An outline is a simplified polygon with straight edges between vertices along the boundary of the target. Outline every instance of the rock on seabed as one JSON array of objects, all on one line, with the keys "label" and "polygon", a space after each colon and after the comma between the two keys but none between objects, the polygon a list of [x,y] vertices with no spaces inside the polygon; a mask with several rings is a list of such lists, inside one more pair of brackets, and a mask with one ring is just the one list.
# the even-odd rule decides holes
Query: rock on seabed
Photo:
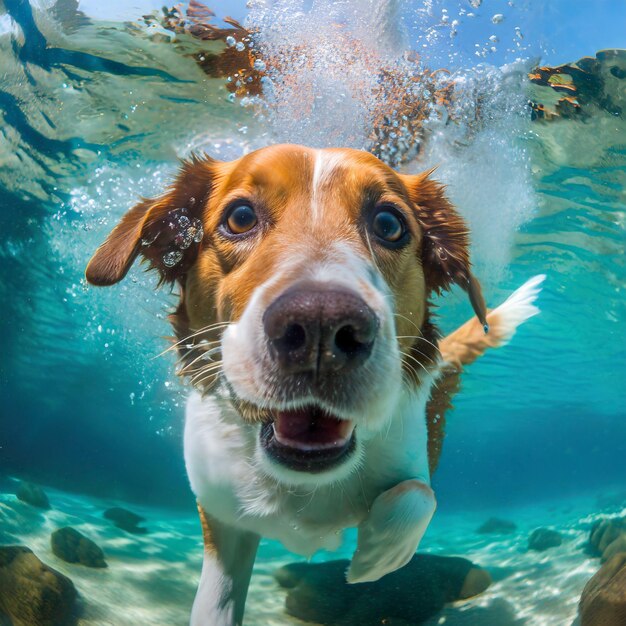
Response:
[{"label": "rock on seabed", "polygon": [[137,525],[145,520],[145,518],[121,507],[113,507],[106,510],[103,514],[105,518],[113,522],[115,526],[130,533],[137,534],[143,534],[147,533],[147,529]]},{"label": "rock on seabed", "polygon": [[74,615],[77,592],[71,580],[45,564],[26,546],[1,546],[0,551],[0,619],[7,616],[12,626],[69,626],[75,623]]},{"label": "rock on seabed", "polygon": [[79,563],[88,567],[99,568],[103,568],[107,567],[102,549],[93,541],[83,535],[75,529],[70,527],[64,527],[53,532],[51,536],[51,545],[53,553],[58,557],[69,563]]},{"label": "rock on seabed", "polygon": [[511,521],[493,517],[483,523],[476,531],[481,534],[509,534],[515,532],[516,528],[517,528],[515,523]]},{"label": "rock on seabed", "polygon": [[41,487],[30,482],[22,481],[19,486],[16,495],[18,499],[33,506],[44,509],[50,509],[50,504],[47,496]]},{"label": "rock on seabed", "polygon": [[562,535],[558,531],[546,528],[538,528],[532,532],[529,538],[529,544],[528,546],[529,550],[544,551],[551,548],[560,546],[563,540]]},{"label": "rock on seabed", "polygon": [[589,546],[593,554],[601,556],[602,562],[607,561],[615,555],[621,552],[626,552],[626,518],[622,517],[600,519],[592,526],[589,538]]},{"label": "rock on seabed", "polygon": [[582,592],[579,608],[581,626],[626,626],[626,551],[617,554],[607,561],[589,581]]},{"label": "rock on seabed", "polygon": [[441,610],[446,603],[468,598],[482,593],[491,583],[491,578],[487,571],[460,557],[444,557],[426,554],[416,554],[407,565],[375,582],[351,585],[346,582],[345,573],[349,564],[349,560],[338,560],[315,564],[305,563],[292,563],[277,570],[274,575],[280,585],[287,589],[286,612],[299,619],[332,626],[377,626],[381,624],[420,624]]}]

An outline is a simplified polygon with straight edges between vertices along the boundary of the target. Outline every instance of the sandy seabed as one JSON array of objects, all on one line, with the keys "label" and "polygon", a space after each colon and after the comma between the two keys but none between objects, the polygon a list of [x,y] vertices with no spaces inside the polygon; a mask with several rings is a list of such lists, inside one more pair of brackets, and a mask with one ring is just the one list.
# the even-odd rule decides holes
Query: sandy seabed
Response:
[{"label": "sandy seabed", "polygon": [[[81,607],[79,626],[183,626],[187,623],[201,567],[202,543],[199,521],[194,513],[174,512],[46,489],[52,508],[44,512],[20,501],[11,493],[0,493],[0,545],[27,545],[45,563],[71,578],[79,592]],[[421,551],[448,556],[462,556],[487,569],[495,581],[486,592],[471,600],[447,606],[440,614],[426,622],[428,626],[568,626],[575,623],[578,601],[584,585],[599,567],[599,559],[589,557],[584,550],[591,523],[604,515],[626,513],[610,506],[601,510],[593,498],[552,501],[504,511],[491,510],[462,514],[437,513],[422,544]],[[248,597],[246,626],[286,626],[305,623],[288,616],[284,611],[285,592],[273,579],[272,572],[280,566],[298,559],[274,542],[262,541]],[[94,541],[104,550],[108,569],[94,569],[64,562],[53,554],[50,545],[50,533],[63,526],[72,526]],[[145,517],[149,532],[143,535],[129,534],[102,517],[104,510],[113,506],[123,506]],[[565,536],[562,545],[540,553],[527,550],[528,535],[539,526],[557,529]],[[480,535],[475,528],[493,515],[514,521],[518,527],[514,533],[502,535]],[[355,537],[350,535],[340,553],[316,555],[315,561],[349,556]]]}]

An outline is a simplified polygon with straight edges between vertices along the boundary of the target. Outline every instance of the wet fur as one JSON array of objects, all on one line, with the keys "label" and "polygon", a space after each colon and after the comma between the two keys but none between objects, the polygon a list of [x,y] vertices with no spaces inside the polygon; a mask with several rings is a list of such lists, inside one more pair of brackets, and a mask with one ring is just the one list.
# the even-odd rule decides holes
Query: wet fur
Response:
[{"label": "wet fur", "polygon": [[[93,285],[111,285],[122,279],[140,254],[159,274],[161,281],[179,285],[180,303],[170,318],[175,332],[181,372],[195,388],[188,401],[185,428],[185,457],[191,485],[200,505],[205,547],[204,567],[192,615],[192,625],[223,626],[241,623],[249,578],[259,537],[275,538],[301,555],[338,547],[344,528],[359,527],[359,545],[347,575],[350,582],[373,580],[403,565],[412,556],[435,509],[435,499],[428,483],[440,456],[445,411],[458,387],[459,368],[489,348],[504,342],[527,316],[510,314],[518,308],[488,315],[478,283],[470,271],[468,228],[430,172],[413,176],[398,174],[368,153],[348,149],[320,150],[284,145],[266,148],[225,164],[206,157],[185,161],[173,186],[159,198],[143,200],[124,217],[91,260],[85,275]],[[259,427],[273,403],[295,403],[294,392],[275,379],[259,333],[261,313],[288,287],[306,279],[356,290],[381,319],[380,338],[368,368],[342,380],[328,401],[357,422],[358,446],[352,459],[326,476],[310,475],[274,466],[258,446]],[[467,291],[478,320],[442,341],[430,315],[430,297],[457,284]],[[412,237],[403,249],[391,250],[371,241],[366,212],[379,203],[392,203],[401,210]],[[226,209],[240,197],[254,205],[262,224],[254,236],[232,240],[219,233]],[[202,239],[181,249],[175,226],[182,210],[186,218],[202,223]],[[180,260],[173,267],[162,261],[173,251]],[[487,322],[493,329],[488,340],[483,339]]]}]

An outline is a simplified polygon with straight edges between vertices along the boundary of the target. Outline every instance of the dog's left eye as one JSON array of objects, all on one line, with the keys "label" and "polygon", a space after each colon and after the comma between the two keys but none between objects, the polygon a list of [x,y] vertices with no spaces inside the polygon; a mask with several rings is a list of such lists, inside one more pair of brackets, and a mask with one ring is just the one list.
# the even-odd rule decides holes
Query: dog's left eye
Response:
[{"label": "dog's left eye", "polygon": [[390,207],[382,207],[374,216],[371,225],[372,230],[375,236],[384,242],[395,244],[400,243],[404,238],[407,232],[405,224],[402,218],[397,214],[396,210]]},{"label": "dog's left eye", "polygon": [[258,219],[256,214],[253,208],[245,204],[234,206],[228,213],[224,225],[229,234],[239,235],[247,232],[256,226]]}]

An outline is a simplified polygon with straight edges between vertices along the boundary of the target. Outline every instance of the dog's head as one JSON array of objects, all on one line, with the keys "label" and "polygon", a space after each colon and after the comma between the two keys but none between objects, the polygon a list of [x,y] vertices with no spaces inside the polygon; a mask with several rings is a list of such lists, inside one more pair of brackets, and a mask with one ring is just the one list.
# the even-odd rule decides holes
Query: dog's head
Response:
[{"label": "dog's head", "polygon": [[437,361],[437,334],[428,317],[429,296],[456,283],[467,290],[477,315],[484,324],[485,310],[479,286],[470,272],[467,227],[444,195],[443,188],[426,174],[411,176],[398,174],[369,153],[347,149],[317,150],[291,145],[264,148],[229,163],[205,158],[186,161],[170,190],[157,199],[143,201],[128,212],[90,261],[85,276],[94,285],[110,285],[121,280],[137,257],[142,255],[165,281],[178,282],[182,300],[171,318],[178,337],[183,372],[203,393],[221,388],[246,423],[258,424],[258,452],[270,474],[287,483],[334,480],[350,471],[358,461],[360,443],[387,426],[403,389],[416,392],[431,384]]}]

